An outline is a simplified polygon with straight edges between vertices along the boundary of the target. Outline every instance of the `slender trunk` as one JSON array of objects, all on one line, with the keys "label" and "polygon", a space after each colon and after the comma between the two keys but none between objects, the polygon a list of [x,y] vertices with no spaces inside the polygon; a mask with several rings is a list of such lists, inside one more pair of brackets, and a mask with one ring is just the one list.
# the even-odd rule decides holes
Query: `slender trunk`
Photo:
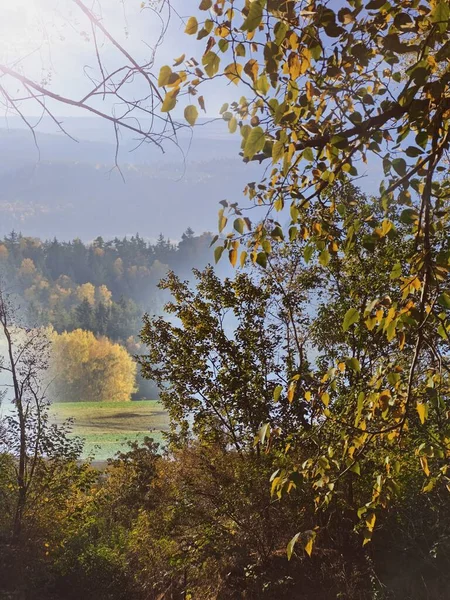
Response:
[{"label": "slender trunk", "polygon": [[22,389],[19,382],[13,348],[13,342],[11,336],[7,314],[3,298],[0,295],[0,320],[7,343],[9,366],[13,381],[14,397],[19,421],[20,438],[19,443],[19,459],[17,475],[18,495],[13,525],[12,537],[12,541],[17,543],[20,537],[27,493],[26,476],[26,431],[25,416],[22,401]]}]

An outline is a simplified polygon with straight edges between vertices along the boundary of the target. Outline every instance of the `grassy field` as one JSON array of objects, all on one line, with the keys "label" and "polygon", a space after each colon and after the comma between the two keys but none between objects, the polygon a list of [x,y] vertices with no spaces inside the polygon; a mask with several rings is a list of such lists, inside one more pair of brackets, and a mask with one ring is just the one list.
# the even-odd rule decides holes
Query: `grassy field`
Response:
[{"label": "grassy field", "polygon": [[86,402],[54,403],[51,408],[54,420],[60,423],[70,417],[74,418],[73,434],[82,437],[85,441],[84,456],[94,456],[96,461],[103,461],[112,456],[118,451],[126,448],[127,441],[132,440],[142,441],[145,436],[151,437],[158,442],[162,442],[162,432],[168,430],[168,418],[159,401],[149,400],[147,401],[119,402]]}]

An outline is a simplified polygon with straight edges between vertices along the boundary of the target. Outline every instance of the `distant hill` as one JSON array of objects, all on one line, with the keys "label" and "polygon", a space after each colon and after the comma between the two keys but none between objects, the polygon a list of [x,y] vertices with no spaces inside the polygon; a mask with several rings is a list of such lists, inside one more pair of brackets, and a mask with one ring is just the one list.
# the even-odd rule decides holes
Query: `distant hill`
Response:
[{"label": "distant hill", "polygon": [[138,231],[146,238],[155,238],[162,231],[170,237],[177,237],[189,222],[198,231],[215,230],[218,204],[221,199],[242,200],[242,190],[246,182],[257,177],[258,167],[243,164],[239,156],[239,137],[228,134],[224,122],[214,123],[199,128],[192,139],[190,130],[182,130],[179,137],[180,149],[170,144],[165,155],[146,144],[131,153],[137,142],[126,136],[122,139],[119,160],[122,176],[114,166],[115,145],[111,142],[111,129],[97,119],[67,119],[65,125],[71,134],[80,139],[79,144],[55,131],[55,127],[47,122],[41,123],[37,137],[38,152],[31,133],[17,120],[8,121],[9,129],[0,129],[0,236],[16,228],[25,234],[47,238],[56,235],[61,239],[80,238],[88,240],[100,234],[106,237],[126,235]]},{"label": "distant hill", "polygon": [[[64,126],[71,135],[78,139],[78,143],[58,132],[55,124],[50,119],[42,119],[37,134],[38,152],[31,133],[19,118],[0,119],[0,236],[16,228],[25,234],[46,238],[56,236],[62,239],[80,238],[88,241],[99,235],[106,237],[129,235],[137,231],[146,238],[155,239],[161,231],[175,240],[189,223],[196,231],[216,231],[218,202],[223,199],[245,203],[242,191],[246,183],[260,178],[266,165],[244,164],[239,155],[240,147],[239,134],[231,135],[222,119],[212,122],[200,121],[200,127],[180,129],[177,144],[166,143],[164,155],[155,146],[144,144],[136,148],[137,141],[126,132],[121,136],[119,162],[123,177],[114,166],[115,147],[110,124],[97,118],[72,118],[64,118]],[[358,165],[360,175],[368,174],[357,182],[367,194],[377,194],[382,165],[374,163]]]}]

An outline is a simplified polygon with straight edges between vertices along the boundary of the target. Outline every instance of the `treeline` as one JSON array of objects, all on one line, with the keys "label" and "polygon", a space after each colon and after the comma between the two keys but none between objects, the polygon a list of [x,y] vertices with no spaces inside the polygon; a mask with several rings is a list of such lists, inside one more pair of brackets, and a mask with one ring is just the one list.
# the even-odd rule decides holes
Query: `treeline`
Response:
[{"label": "treeline", "polygon": [[[143,313],[160,314],[164,303],[164,294],[157,286],[162,277],[170,270],[188,276],[192,267],[201,267],[211,260],[210,245],[212,236],[208,233],[196,236],[189,227],[177,243],[171,242],[161,234],[155,243],[148,242],[137,234],[131,237],[106,241],[99,236],[91,243],[84,243],[78,239],[66,242],[55,239],[46,241],[12,232],[0,241],[0,274],[17,298],[16,302],[26,314],[26,321],[31,325],[50,326],[59,334],[81,330],[93,333],[97,338],[105,337],[124,346],[131,355],[140,351],[140,346],[137,337],[142,324]],[[137,374],[137,397],[142,398],[154,397],[157,392],[153,385]],[[80,389],[80,398],[85,396],[84,391]],[[75,390],[71,385],[71,397]]]},{"label": "treeline", "polygon": [[207,233],[197,236],[189,227],[177,243],[171,242],[161,234],[155,243],[148,242],[137,234],[131,237],[106,241],[99,236],[91,243],[84,243],[78,239],[68,242],[54,240],[44,241],[12,232],[0,241],[0,270],[11,288],[21,297],[28,312],[28,321],[41,325],[51,325],[59,332],[83,329],[124,343],[129,336],[135,336],[140,330],[142,313],[159,313],[165,300],[156,285],[169,269],[186,275],[192,267],[203,267],[211,258],[209,250],[211,235]]}]

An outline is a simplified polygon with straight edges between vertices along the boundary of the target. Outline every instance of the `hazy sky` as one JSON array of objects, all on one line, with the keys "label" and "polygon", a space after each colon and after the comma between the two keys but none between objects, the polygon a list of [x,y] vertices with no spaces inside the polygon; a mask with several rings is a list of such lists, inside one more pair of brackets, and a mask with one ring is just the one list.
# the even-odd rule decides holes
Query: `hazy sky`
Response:
[{"label": "hazy sky", "polygon": [[[72,0],[0,0],[0,61],[4,64],[20,69],[22,73],[47,85],[53,92],[80,99],[92,86],[88,74],[98,75],[98,68],[95,57],[93,38],[89,21]],[[141,9],[141,0],[85,0],[87,5],[100,15],[105,26],[128,51],[139,61],[143,61],[151,55],[151,50],[159,36],[162,21],[149,8]],[[157,53],[155,72],[157,76],[160,65],[173,63],[173,59],[184,53],[188,56],[201,55],[204,43],[184,34],[183,18],[198,12],[198,0],[172,0],[173,9],[168,32]],[[215,116],[224,101],[237,97],[236,87],[227,80],[205,86],[208,116]],[[100,35],[98,39],[99,48],[107,68],[111,70],[123,64],[123,57]],[[79,110],[66,106],[60,106],[54,109],[59,115],[80,115]],[[38,106],[25,103],[22,111],[28,114],[39,114]],[[143,89],[138,82],[129,93],[138,95]],[[162,19],[167,20],[167,9],[162,9]],[[163,3],[157,0],[152,3],[159,8]]]},{"label": "hazy sky", "polygon": [[[91,73],[97,79],[99,74],[92,34],[89,21],[72,0],[0,0],[0,61],[19,70],[34,80],[43,81],[47,87],[55,93],[79,99],[93,86],[88,77]],[[151,56],[151,49],[155,44],[161,32],[161,19],[148,6],[142,10],[141,0],[84,0],[87,6],[100,16],[103,24],[138,62],[143,62]],[[195,55],[199,60],[203,52],[205,41],[197,42],[196,37],[184,34],[184,19],[193,14],[198,15],[199,0],[171,0],[173,10],[168,30],[162,45],[158,48],[154,73],[158,75],[160,66],[167,64],[172,65],[174,59],[185,52],[187,58]],[[226,78],[219,78],[203,84],[201,92],[206,97],[207,117],[216,117],[223,103],[240,97],[240,90]],[[99,51],[109,72],[124,64],[124,58],[101,34],[98,38]],[[90,116],[86,112],[63,105],[49,104],[55,114],[61,116]],[[139,79],[125,92],[128,98],[139,98],[148,93],[148,84]],[[21,108],[26,115],[37,115],[41,112],[37,105],[27,102]],[[379,166],[372,160],[364,172],[369,171],[371,178],[380,179]],[[99,99],[95,107],[106,112],[111,111],[111,105]],[[181,117],[187,101],[181,99],[177,107],[176,117]],[[155,8],[165,7],[164,0],[150,0]],[[167,21],[167,9],[162,10],[162,19]],[[377,192],[370,183],[370,193]],[[111,126],[111,142],[115,136]],[[366,187],[366,182],[361,182],[362,187]]]}]

